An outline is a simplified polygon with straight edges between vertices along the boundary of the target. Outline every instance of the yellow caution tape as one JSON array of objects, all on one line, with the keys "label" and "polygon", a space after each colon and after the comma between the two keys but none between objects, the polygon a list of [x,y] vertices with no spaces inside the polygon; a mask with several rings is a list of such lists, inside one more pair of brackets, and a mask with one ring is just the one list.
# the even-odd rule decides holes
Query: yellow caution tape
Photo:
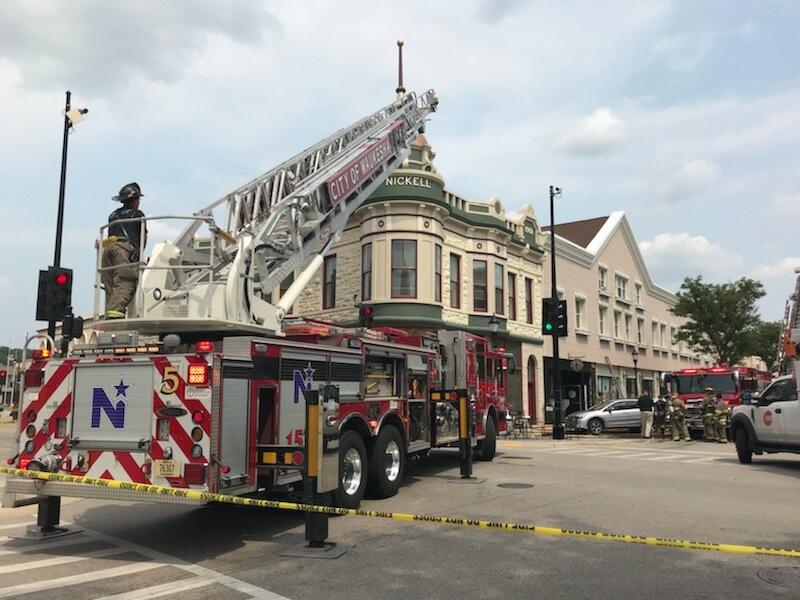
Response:
[{"label": "yellow caution tape", "polygon": [[55,473],[23,470],[0,466],[0,473],[31,479],[93,485],[106,488],[177,497],[200,501],[296,511],[379,518],[397,521],[438,524],[483,529],[511,531],[529,534],[626,543],[694,550],[702,550],[728,554],[778,556],[800,558],[800,550],[767,547],[692,541],[648,536],[567,529],[548,526],[509,523],[475,519],[468,519],[431,515],[418,515],[404,513],[342,508],[250,498],[185,489],[174,488],[87,477],[82,477]]}]

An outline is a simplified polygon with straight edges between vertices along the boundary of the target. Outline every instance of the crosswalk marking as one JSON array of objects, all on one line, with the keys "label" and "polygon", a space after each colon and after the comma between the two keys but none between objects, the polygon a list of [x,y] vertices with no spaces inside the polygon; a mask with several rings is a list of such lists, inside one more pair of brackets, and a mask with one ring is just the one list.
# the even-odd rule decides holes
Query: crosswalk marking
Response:
[{"label": "crosswalk marking", "polygon": [[207,586],[218,582],[218,578],[206,576],[201,576],[184,580],[180,580],[152,586],[109,596],[104,596],[96,600],[145,600],[183,592]]},{"label": "crosswalk marking", "polygon": [[0,574],[54,566],[71,563],[94,558],[100,558],[116,554],[120,554],[127,551],[118,547],[112,547],[83,553],[65,556],[59,556],[46,559],[24,562],[19,564],[0,566]]},{"label": "crosswalk marking", "polygon": [[67,576],[48,580],[26,583],[0,589],[0,598],[36,592],[104,579],[120,576],[129,575],[165,566],[167,564],[156,562],[142,562],[98,571]]},{"label": "crosswalk marking", "polygon": [[[133,553],[141,556],[127,564],[115,567],[103,568],[100,560],[97,571],[24,583],[0,588],[0,598],[51,590],[59,590],[68,586],[117,577],[123,577],[158,568],[170,566],[191,574],[193,577],[110,595],[106,599],[121,600],[143,600],[171,595],[217,584],[239,592],[254,600],[289,600],[283,596],[241,580],[151,549],[95,531],[85,529],[82,534],[16,546],[0,547],[0,556],[18,554],[22,556],[34,554],[54,548],[62,548],[63,555],[9,565],[0,565],[0,575],[22,571],[45,570],[45,577],[47,568],[90,559],[100,559],[124,553]],[[70,554],[70,547],[86,544],[91,542],[106,544],[110,547],[84,551],[74,554]],[[31,524],[23,523],[4,528],[24,528]],[[0,542],[12,539],[8,536],[2,536]]]}]

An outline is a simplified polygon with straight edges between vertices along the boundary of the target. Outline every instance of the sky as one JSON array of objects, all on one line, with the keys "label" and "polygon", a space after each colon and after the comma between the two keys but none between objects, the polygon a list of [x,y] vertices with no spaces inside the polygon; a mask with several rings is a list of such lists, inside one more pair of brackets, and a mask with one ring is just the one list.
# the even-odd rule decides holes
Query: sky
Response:
[{"label": "sky", "polygon": [[[75,312],[91,314],[96,232],[116,205],[110,199],[125,182],[138,181],[146,195],[141,206],[148,215],[189,214],[325,136],[392,101],[396,84],[396,39],[403,38],[406,88],[421,91],[434,87],[441,102],[426,131],[448,188],[470,199],[500,198],[509,213],[528,203],[546,220],[548,185],[562,187],[556,218],[561,223],[625,210],[655,282],[675,291],[684,277],[698,275],[717,283],[751,276],[763,282],[768,293],[759,306],[765,320],[780,320],[800,259],[800,4],[791,0],[672,2],[665,0],[585,1],[464,0],[457,2],[203,1],[118,0],[114,2],[4,0],[0,5],[0,206],[5,226],[0,238],[0,344],[20,345],[26,331],[34,331],[37,271],[52,263],[61,153],[64,90],[73,91],[73,105],[91,110],[70,136],[62,264],[75,269]],[[163,226],[152,237],[170,237],[175,231]]]}]

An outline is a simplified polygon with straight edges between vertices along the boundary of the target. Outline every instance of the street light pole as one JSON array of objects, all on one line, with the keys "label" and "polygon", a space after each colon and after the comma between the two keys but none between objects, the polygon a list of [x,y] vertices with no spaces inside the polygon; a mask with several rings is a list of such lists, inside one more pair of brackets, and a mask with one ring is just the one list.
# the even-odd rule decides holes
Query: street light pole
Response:
[{"label": "street light pole", "polygon": [[[554,409],[553,430],[552,439],[564,439],[564,429],[561,422],[561,394],[559,344],[559,340],[558,327],[555,327],[552,333],[553,349],[553,389]],[[551,297],[555,303],[558,299],[556,273],[555,231],[554,212],[554,199],[561,194],[561,189],[557,187],[549,186],[550,216],[551,267]]]},{"label": "street light pole", "polygon": [[[71,92],[67,89],[66,94],[63,133],[61,169],[55,242],[53,266],[60,267],[63,226],[64,206],[66,171],[68,148],[68,139],[70,124],[69,113],[71,106]],[[48,322],[48,334],[51,338],[55,338],[56,321],[52,320]]]},{"label": "street light pole", "polygon": [[639,396],[639,392],[638,369],[638,361],[639,355],[638,351],[635,347],[632,353],[633,365],[634,363],[635,384],[635,394],[637,398]]}]

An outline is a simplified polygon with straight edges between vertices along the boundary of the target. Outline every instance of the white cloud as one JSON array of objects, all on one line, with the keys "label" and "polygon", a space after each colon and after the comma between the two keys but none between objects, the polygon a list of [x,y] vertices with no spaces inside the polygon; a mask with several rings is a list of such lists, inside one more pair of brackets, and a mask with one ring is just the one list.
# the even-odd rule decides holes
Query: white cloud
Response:
[{"label": "white cloud", "polygon": [[713,280],[739,279],[744,267],[744,260],[742,256],[727,250],[721,245],[710,242],[706,237],[700,235],[694,236],[682,231],[682,233],[664,233],[657,235],[650,241],[641,241],[638,246],[655,281],[671,289],[676,289],[685,277],[703,276]]},{"label": "white cloud", "polygon": [[790,194],[782,193],[774,194],[770,207],[771,211],[778,216],[786,218],[793,216],[800,216],[800,193]]},{"label": "white cloud", "polygon": [[796,257],[787,257],[775,263],[769,264],[761,264],[756,267],[755,272],[756,279],[772,279],[785,278],[789,280],[793,277],[796,269],[800,269],[800,256]]},{"label": "white cloud", "polygon": [[44,0],[35,3],[11,0],[0,3],[0,55],[15,62],[27,86],[39,89],[64,86],[80,87],[86,93],[129,85],[135,78],[170,83],[180,78],[186,66],[203,52],[212,36],[222,36],[244,43],[260,41],[266,30],[278,30],[277,22],[262,4],[241,0],[196,0],[192,2],[165,3],[154,0],[121,0],[97,3],[86,0],[72,0],[67,10],[59,0]]},{"label": "white cloud", "polygon": [[702,159],[684,162],[668,179],[664,195],[668,200],[677,201],[697,195],[706,189],[719,178],[720,170],[715,163]]},{"label": "white cloud", "polygon": [[600,154],[618,145],[625,138],[625,127],[622,121],[607,107],[602,107],[597,109],[563,134],[557,144],[561,148],[571,153],[585,155],[595,155]]}]

